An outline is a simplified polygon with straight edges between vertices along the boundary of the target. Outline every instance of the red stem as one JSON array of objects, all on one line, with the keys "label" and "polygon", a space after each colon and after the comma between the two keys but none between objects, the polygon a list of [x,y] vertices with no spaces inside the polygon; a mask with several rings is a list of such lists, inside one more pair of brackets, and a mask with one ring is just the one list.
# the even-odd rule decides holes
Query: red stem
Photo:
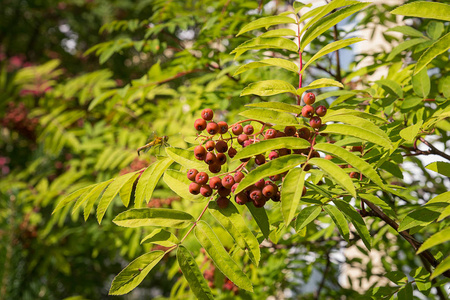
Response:
[{"label": "red stem", "polygon": [[[298,72],[299,78],[299,90],[302,86],[302,73],[301,73],[303,65],[302,62],[302,55],[300,43],[301,42],[300,37],[300,23],[297,23],[298,27],[298,36],[299,58],[299,74]],[[301,95],[297,95],[297,105],[300,105],[301,103]],[[298,19],[297,20],[298,22]]]}]

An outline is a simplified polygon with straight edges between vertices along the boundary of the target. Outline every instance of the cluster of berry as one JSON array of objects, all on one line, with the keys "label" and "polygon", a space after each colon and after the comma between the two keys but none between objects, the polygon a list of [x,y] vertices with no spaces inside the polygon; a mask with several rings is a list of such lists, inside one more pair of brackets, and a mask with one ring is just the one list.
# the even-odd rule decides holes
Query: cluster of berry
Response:
[{"label": "cluster of berry", "polygon": [[23,136],[33,141],[36,139],[35,129],[39,122],[38,118],[28,118],[28,112],[24,104],[25,103],[20,103],[16,106],[12,101],[8,105],[6,113],[4,118],[0,119],[0,123],[6,128],[19,132]]},{"label": "cluster of berry", "polygon": [[[315,95],[312,93],[308,93],[304,96],[303,100],[306,105],[302,108],[302,116],[306,118],[310,118],[309,123],[312,128],[320,128],[322,125],[322,121],[320,117],[322,117],[326,115],[327,109],[325,106],[321,105],[316,108],[315,108],[311,105],[315,103]],[[313,115],[316,114],[316,116]]]}]

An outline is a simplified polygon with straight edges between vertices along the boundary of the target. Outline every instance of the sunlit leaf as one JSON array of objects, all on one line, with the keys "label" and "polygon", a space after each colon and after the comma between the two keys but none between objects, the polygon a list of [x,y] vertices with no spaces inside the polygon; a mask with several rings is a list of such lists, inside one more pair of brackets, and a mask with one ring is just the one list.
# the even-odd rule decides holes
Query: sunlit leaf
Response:
[{"label": "sunlit leaf", "polygon": [[298,126],[299,122],[297,118],[291,114],[283,112],[279,112],[270,110],[256,109],[250,109],[244,111],[238,114],[246,118],[255,119],[266,123],[289,126],[288,125]]},{"label": "sunlit leaf", "polygon": [[370,250],[371,248],[371,237],[364,221],[360,214],[350,205],[347,203],[341,200],[333,200],[333,201],[340,211],[342,212],[348,217],[355,227],[355,228],[360,236],[365,246]]},{"label": "sunlit leaf", "polygon": [[[416,66],[414,70],[414,75],[417,74],[431,62],[434,58],[450,49],[450,32],[449,32],[437,41],[430,46],[422,55],[417,62]],[[450,4],[446,6],[450,7]]]},{"label": "sunlit leaf", "polygon": [[233,75],[234,76],[235,76],[251,69],[268,66],[275,66],[280,67],[289,71],[296,73],[298,73],[299,67],[294,63],[290,61],[285,59],[275,58],[271,58],[255,62],[251,62],[240,67],[239,68]]},{"label": "sunlit leaf", "polygon": [[317,218],[322,210],[322,206],[308,206],[301,210],[299,214],[297,215],[296,224],[296,231],[298,232],[301,230],[310,223]]},{"label": "sunlit leaf", "polygon": [[316,158],[316,157],[309,160],[309,163],[317,166],[323,171],[332,179],[346,190],[352,195],[356,197],[356,191],[352,181],[348,174],[343,171],[339,166],[332,162],[328,160],[321,158]]},{"label": "sunlit leaf", "polygon": [[177,244],[179,244],[179,241],[177,237],[172,233],[161,228],[157,228],[159,229],[156,229],[151,233],[146,236],[141,240],[141,244],[146,243],[151,243],[159,245],[166,247],[171,247]]},{"label": "sunlit leaf", "polygon": [[324,210],[328,213],[337,227],[339,231],[346,241],[349,242],[349,229],[347,221],[342,213],[335,206],[331,205],[326,205],[322,207],[324,208]]},{"label": "sunlit leaf", "polygon": [[283,181],[281,192],[281,210],[286,227],[289,225],[295,216],[301,199],[304,185],[305,173],[301,168],[292,168],[285,177]]},{"label": "sunlit leaf", "polygon": [[324,128],[320,132],[327,133],[331,133],[344,135],[353,136],[373,143],[381,146],[392,150],[393,146],[390,141],[382,137],[377,134],[363,128],[356,127],[351,125],[341,124],[330,124],[322,127]]},{"label": "sunlit leaf", "polygon": [[173,209],[159,208],[140,208],[138,209],[131,209],[121,213],[116,216],[113,221],[116,225],[130,228],[146,226],[154,226],[176,228],[184,228],[192,224],[195,220],[191,215],[183,211]]},{"label": "sunlit leaf", "polygon": [[251,144],[247,146],[237,153],[233,159],[235,160],[250,157],[276,149],[286,148],[289,149],[306,149],[312,145],[306,140],[300,138],[292,137],[280,137],[280,138],[264,140],[256,143]]},{"label": "sunlit leaf", "polygon": [[436,233],[427,239],[421,246],[418,250],[417,253],[418,254],[430,248],[443,243],[450,241],[450,227],[448,227]]},{"label": "sunlit leaf", "polygon": [[446,21],[450,21],[450,5],[442,3],[431,2],[423,1],[418,1],[406,4],[396,8],[389,13],[394,14],[423,18],[429,18],[442,20]]},{"label": "sunlit leaf", "polygon": [[268,16],[270,17],[266,17],[260,18],[246,25],[241,29],[237,35],[238,36],[244,33],[255,29],[262,28],[267,28],[274,25],[285,24],[295,23],[295,21],[293,18],[284,16]]},{"label": "sunlit leaf", "polygon": [[289,83],[285,81],[281,80],[264,80],[266,81],[261,81],[253,83],[246,87],[242,92],[240,96],[250,95],[252,94],[262,96],[269,96],[284,93],[289,93],[296,94],[295,88]]}]

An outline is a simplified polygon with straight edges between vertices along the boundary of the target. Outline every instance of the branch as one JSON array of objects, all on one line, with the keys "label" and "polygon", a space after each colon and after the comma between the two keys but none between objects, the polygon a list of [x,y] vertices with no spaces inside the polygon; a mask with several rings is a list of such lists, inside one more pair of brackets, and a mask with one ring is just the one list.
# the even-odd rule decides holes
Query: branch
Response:
[{"label": "branch", "polygon": [[[336,57],[336,74],[335,79],[336,77],[336,81],[341,82],[342,79],[341,75],[341,71],[340,60],[339,50],[337,50],[335,51]],[[334,40],[337,41],[338,41],[339,37],[338,34],[337,25],[334,25]]]},{"label": "branch", "polygon": [[[375,216],[381,219],[398,232],[399,227],[397,223],[389,217],[379,208],[376,205],[369,201],[361,198],[372,210],[371,215]],[[419,249],[422,243],[419,242],[412,236],[406,231],[402,231],[398,233],[405,239],[405,240],[409,242],[416,252]],[[434,267],[438,266],[438,263],[434,256],[427,250],[420,253],[419,256],[424,259]],[[450,271],[447,271],[442,274],[446,277],[450,278]]]},{"label": "branch", "polygon": [[439,150],[430,143],[423,138],[421,137],[418,139],[423,143],[429,147],[430,147],[430,150],[428,150],[429,154],[435,154],[445,158],[448,160],[450,160],[450,155],[447,154]]},{"label": "branch", "polygon": [[328,252],[324,255],[326,255],[326,265],[323,274],[322,279],[316,292],[314,296],[314,299],[319,299],[321,291],[323,288],[325,284],[328,273],[331,265],[331,261],[329,256],[329,252]]}]

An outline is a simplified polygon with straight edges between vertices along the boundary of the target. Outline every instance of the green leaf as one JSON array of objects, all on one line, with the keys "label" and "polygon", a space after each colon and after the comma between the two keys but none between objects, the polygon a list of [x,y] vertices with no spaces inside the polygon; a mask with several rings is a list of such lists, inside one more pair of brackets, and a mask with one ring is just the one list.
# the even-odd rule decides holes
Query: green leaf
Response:
[{"label": "green leaf", "polygon": [[255,107],[272,109],[276,111],[291,113],[296,115],[301,114],[302,108],[301,106],[289,104],[281,102],[261,102],[257,103],[253,103],[245,105],[247,107]]},{"label": "green leaf", "polygon": [[323,18],[317,22],[308,29],[303,36],[301,40],[301,46],[300,51],[303,52],[304,48],[312,41],[317,37],[336,24],[347,17],[369,5],[371,3],[360,3],[358,4],[350,5],[331,14]]},{"label": "green leaf", "polygon": [[352,181],[348,174],[343,171],[339,166],[332,162],[328,160],[321,158],[313,158],[309,160],[309,163],[317,166],[323,171],[331,178],[340,185],[352,195],[356,197],[356,191]]},{"label": "green leaf", "polygon": [[331,121],[338,122],[354,126],[359,128],[363,128],[370,131],[375,134],[389,141],[388,135],[377,125],[376,125],[366,118],[352,115],[344,114],[331,114],[333,115],[323,117],[322,120],[323,123]]},{"label": "green leaf", "polygon": [[280,138],[264,140],[250,145],[244,148],[240,151],[237,154],[233,159],[235,160],[243,158],[250,157],[276,149],[286,148],[289,149],[306,149],[312,145],[306,140],[300,138],[292,137],[280,137]]},{"label": "green leaf", "polygon": [[304,185],[305,176],[305,172],[300,168],[292,168],[288,173],[284,179],[282,184],[281,195],[281,210],[286,227],[289,225],[295,216],[301,199]]},{"label": "green leaf", "polygon": [[128,207],[130,200],[132,196],[133,186],[137,179],[141,174],[139,171],[137,172],[135,172],[134,176],[131,177],[123,186],[120,190],[119,193],[119,195],[125,207]]},{"label": "green leaf", "polygon": [[160,245],[166,247],[171,247],[176,245],[180,243],[177,237],[172,233],[161,228],[157,229],[156,229],[151,233],[145,237],[141,240],[141,244],[146,243],[150,243]]},{"label": "green leaf", "polygon": [[264,237],[267,239],[269,238],[270,230],[270,224],[267,213],[264,207],[260,208],[255,207],[252,202],[251,204],[249,201],[246,205],[251,214],[252,214],[253,218],[257,224],[261,231]]},{"label": "green leaf", "polygon": [[289,113],[279,112],[270,110],[254,109],[250,109],[244,111],[238,114],[246,118],[255,119],[267,123],[286,126],[290,125],[297,126],[299,125],[299,121],[296,117]]},{"label": "green leaf", "polygon": [[412,83],[414,91],[417,95],[423,98],[427,98],[430,92],[430,79],[429,77],[426,69],[422,69],[422,71],[421,71],[412,77]]},{"label": "green leaf", "polygon": [[322,210],[322,206],[308,206],[301,210],[297,217],[296,222],[296,232],[298,232],[301,230],[310,223],[317,218]]},{"label": "green leaf", "polygon": [[364,41],[364,39],[360,38],[349,38],[351,39],[339,40],[331,43],[320,49],[303,67],[301,72],[303,75],[303,73],[310,64],[319,58],[334,51],[341,49],[355,43],[362,41]]},{"label": "green leaf", "polygon": [[405,141],[409,142],[413,142],[415,138],[419,132],[423,123],[423,120],[421,120],[417,123],[415,124],[407,127],[401,130],[399,134]]},{"label": "green leaf", "polygon": [[313,146],[317,150],[322,151],[340,158],[346,162],[351,165],[364,175],[371,180],[380,187],[384,188],[385,186],[382,180],[375,170],[372,167],[372,166],[362,159],[354,154],[350,152],[345,149],[333,144],[325,143],[320,143]]},{"label": "green leaf", "polygon": [[297,95],[301,95],[306,91],[308,90],[321,88],[326,87],[339,87],[343,88],[342,82],[341,84],[340,82],[327,78],[323,78],[316,80],[311,83],[307,86],[296,90],[297,94]]},{"label": "green leaf", "polygon": [[282,173],[291,169],[297,166],[306,161],[306,159],[304,156],[296,154],[292,154],[277,158],[266,163],[253,170],[245,176],[243,180],[239,183],[238,187],[235,192],[235,195],[242,191],[249,186],[257,182],[262,178]]},{"label": "green leaf", "polygon": [[97,219],[99,224],[100,224],[106,211],[110,204],[124,184],[133,176],[134,176],[134,173],[129,173],[116,178],[115,178],[113,182],[109,184],[102,196],[99,202],[97,209]]},{"label": "green leaf", "polygon": [[384,276],[397,285],[403,285],[407,283],[408,282],[408,278],[407,277],[403,272],[399,271],[390,271],[392,272],[387,272]]},{"label": "green leaf", "polygon": [[431,281],[433,279],[445,272],[450,269],[450,256],[449,256],[443,260],[436,268],[432,274],[430,278]]},{"label": "green leaf", "polygon": [[151,270],[163,257],[165,253],[162,251],[155,251],[144,254],[133,261],[118,274],[114,279],[108,294],[112,295],[122,295],[127,293],[131,291],[139,285]]},{"label": "green leaf", "polygon": [[279,58],[271,58],[255,62],[251,62],[240,67],[239,68],[233,75],[234,76],[235,76],[251,69],[268,66],[277,66],[285,69],[292,72],[297,73],[298,73],[299,69],[299,67],[294,63],[288,60]]},{"label": "green leaf", "polygon": [[164,182],[168,185],[171,190],[181,197],[190,201],[197,202],[203,202],[206,198],[199,194],[198,195],[194,195],[189,192],[189,186],[191,182],[187,177],[186,173],[175,170],[169,169],[165,173],[163,178]]},{"label": "green leaf", "polygon": [[427,33],[430,38],[437,41],[444,31],[444,25],[442,22],[432,21],[428,24],[427,29]]},{"label": "green leaf", "polygon": [[289,83],[285,81],[281,80],[264,80],[266,81],[261,81],[253,83],[247,86],[242,92],[239,96],[243,96],[252,94],[262,96],[269,96],[284,93],[291,93],[295,95],[296,91],[294,87]]},{"label": "green leaf", "polygon": [[441,174],[445,176],[450,177],[450,163],[438,161],[439,162],[434,162],[430,164],[429,164],[425,167],[430,170]]},{"label": "green leaf", "polygon": [[131,228],[147,226],[152,226],[176,228],[184,228],[192,224],[195,220],[191,215],[183,211],[173,209],[157,208],[141,208],[137,209],[131,209],[121,213],[114,218],[113,222],[119,226]]},{"label": "green leaf", "polygon": [[85,193],[80,197],[79,197],[74,206],[72,210],[72,214],[74,214],[83,204],[87,202],[90,203],[95,203],[99,196],[103,191],[114,179],[110,179],[110,180],[103,182],[100,183],[93,187],[89,192]]},{"label": "green leaf", "polygon": [[350,205],[347,203],[341,200],[333,200],[333,201],[340,211],[344,213],[351,221],[355,227],[363,242],[369,251],[371,248],[371,237],[364,221],[360,214]]},{"label": "green leaf", "polygon": [[219,208],[215,201],[211,201],[208,206],[208,210],[214,217],[228,232],[233,238],[238,246],[243,250],[248,249],[248,253],[251,259],[257,267],[259,265],[260,257],[260,251],[259,242],[247,226],[243,218],[233,203],[230,202],[226,208]]},{"label": "green leaf", "polygon": [[421,246],[418,250],[416,254],[418,254],[430,248],[443,243],[450,241],[450,227],[448,227],[436,233],[427,239]]},{"label": "green leaf", "polygon": [[260,18],[244,26],[239,32],[236,36],[238,36],[244,33],[255,29],[262,28],[267,28],[274,25],[285,24],[295,23],[295,21],[293,18],[284,16],[268,16],[270,17],[266,17]]},{"label": "green leaf", "polygon": [[394,31],[395,32],[399,32],[405,35],[411,36],[414,37],[424,37],[423,33],[417,30],[412,27],[408,26],[396,26],[394,27],[389,29],[385,32],[390,32]]},{"label": "green leaf", "polygon": [[387,58],[387,61],[391,61],[395,56],[399,54],[403,51],[408,49],[408,50],[412,51],[414,46],[425,42],[427,42],[430,40],[423,38],[415,38],[417,39],[413,39],[405,41],[401,43],[392,49],[389,54]]},{"label": "green leaf", "polygon": [[83,188],[75,191],[70,194],[66,197],[62,198],[63,199],[59,201],[52,213],[53,214],[73,201],[74,201],[84,194],[85,194],[97,184],[92,184],[94,185],[90,185]]},{"label": "green leaf", "polygon": [[428,202],[427,204],[411,212],[407,215],[404,218],[400,223],[398,230],[400,232],[418,226],[422,227],[428,225],[439,217],[441,212],[446,208],[448,204],[442,202],[432,203]]},{"label": "green leaf", "polygon": [[220,241],[209,225],[204,220],[200,220],[194,230],[195,235],[197,239],[213,261],[217,268],[237,286],[245,290],[252,292],[253,290],[252,283],[236,263],[232,259],[228,253],[224,248]]},{"label": "green leaf", "polygon": [[432,282],[430,280],[430,274],[425,268],[421,267],[411,271],[410,274],[415,280],[415,282],[419,291],[426,295],[428,295],[431,287],[432,286]]},{"label": "green leaf", "polygon": [[103,190],[105,186],[114,180],[115,179],[111,179],[106,182],[102,183],[102,184],[106,185],[102,188],[99,188],[95,194],[91,194],[87,199],[87,202],[84,208],[84,217],[85,221],[87,220],[100,194]]},{"label": "green leaf", "polygon": [[415,2],[403,5],[391,11],[391,14],[395,14],[414,17],[425,18],[437,19],[446,21],[450,21],[450,5],[442,3],[428,2],[422,1]]},{"label": "green leaf", "polygon": [[172,147],[168,148],[165,149],[165,150],[168,156],[172,158],[173,160],[181,165],[187,169],[195,168],[196,169],[200,171],[206,171],[208,167],[205,167],[205,163],[196,159],[193,151],[186,150],[179,148]]},{"label": "green leaf", "polygon": [[312,5],[311,3],[305,4],[301,2],[297,1],[296,0],[293,4],[293,7],[296,14],[303,8],[306,7],[311,7]]},{"label": "green leaf", "polygon": [[[162,174],[170,165],[174,161],[170,158],[165,158],[155,162],[146,168],[146,169],[141,175],[138,182],[136,187],[135,198],[135,207],[140,208],[144,202],[144,201],[148,203],[150,200],[153,192]],[[168,149],[165,150],[168,152]]]},{"label": "green leaf", "polygon": [[388,79],[383,79],[375,81],[375,83],[382,87],[382,88],[393,96],[395,95],[396,96],[400,98],[403,98],[403,94],[402,87],[396,82],[392,80]]},{"label": "green leaf", "polygon": [[280,37],[273,37],[269,38],[263,37],[258,37],[253,39],[252,39],[243,43],[233,50],[230,54],[236,53],[236,57],[249,50],[272,49],[278,49],[287,50],[293,52],[298,53],[298,48],[297,44],[292,41],[292,40]]},{"label": "green leaf", "polygon": [[402,103],[401,108],[403,110],[407,110],[412,108],[418,105],[423,102],[423,99],[419,97],[415,96],[408,96],[410,97],[406,97]]},{"label": "green leaf", "polygon": [[337,206],[329,205],[324,205],[323,208],[332,219],[334,223],[335,223],[341,234],[348,243],[349,241],[349,229],[347,221],[344,215],[335,207]]},{"label": "green leaf", "polygon": [[[335,110],[328,109],[326,116],[322,117],[323,124],[324,123],[325,123],[333,117],[338,116],[358,116],[358,117],[371,120],[375,122],[379,122],[386,123],[386,120],[382,118],[369,113],[356,110],[340,108],[341,109]],[[342,91],[340,92],[344,92],[346,91]]]},{"label": "green leaf", "polygon": [[294,30],[286,28],[280,28],[282,29],[277,29],[268,31],[260,35],[259,37],[264,37],[266,38],[271,37],[275,37],[292,36],[296,36],[297,34]]},{"label": "green leaf", "polygon": [[183,274],[189,284],[192,291],[198,299],[214,299],[212,293],[197,264],[191,254],[184,246],[180,245],[177,251],[177,257],[178,263]]},{"label": "green leaf", "polygon": [[382,137],[377,134],[363,128],[356,127],[351,125],[341,124],[328,124],[330,125],[323,126],[321,132],[324,133],[331,133],[351,136],[359,138],[381,146],[389,149],[393,149],[393,146],[391,142],[383,137]]},{"label": "green leaf", "polygon": [[[431,62],[434,58],[450,49],[450,32],[449,32],[437,41],[430,46],[422,55],[419,59],[414,70],[414,75],[417,74]],[[446,6],[450,7],[450,4]]]}]

